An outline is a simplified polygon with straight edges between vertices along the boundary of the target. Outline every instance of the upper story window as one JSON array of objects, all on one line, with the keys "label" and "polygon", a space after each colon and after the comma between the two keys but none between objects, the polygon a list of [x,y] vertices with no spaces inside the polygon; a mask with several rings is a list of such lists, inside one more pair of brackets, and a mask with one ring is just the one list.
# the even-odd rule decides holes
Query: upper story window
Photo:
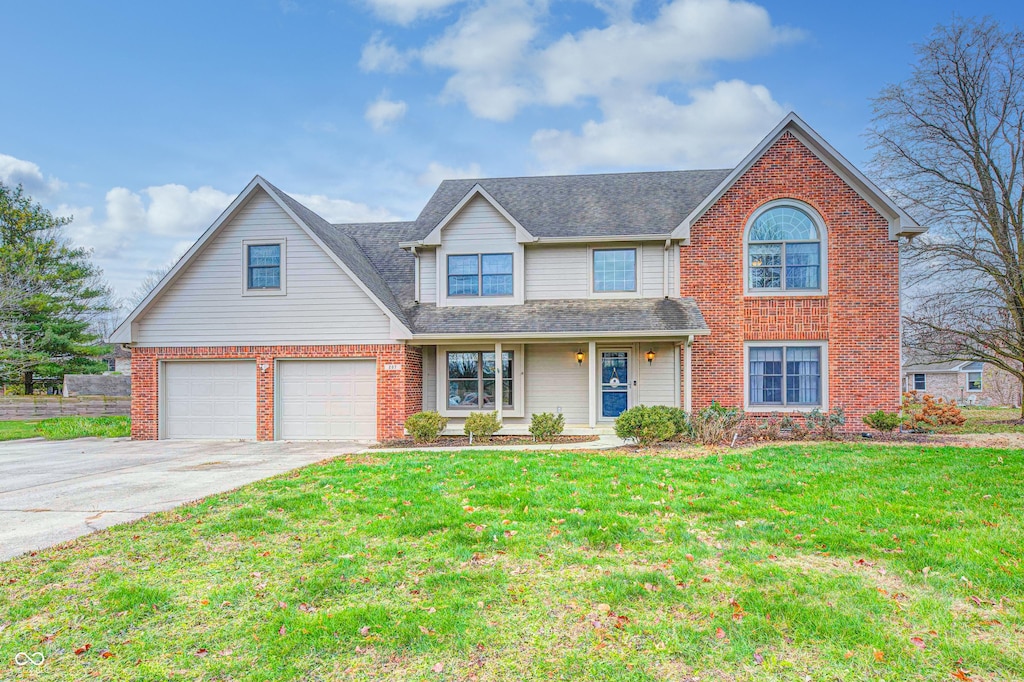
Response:
[{"label": "upper story window", "polygon": [[750,227],[747,237],[747,289],[754,292],[775,291],[822,291],[822,235],[817,224],[807,212],[792,205],[784,204],[772,206],[758,215]]},{"label": "upper story window", "polygon": [[497,254],[483,254],[449,255],[447,259],[448,296],[513,296],[513,253],[499,253]]},{"label": "upper story window", "polygon": [[266,289],[281,289],[281,244],[248,244],[247,249],[247,288],[251,290]]},{"label": "upper story window", "polygon": [[617,292],[635,292],[637,288],[637,248],[620,248],[616,249],[593,249],[593,290],[598,293]]}]

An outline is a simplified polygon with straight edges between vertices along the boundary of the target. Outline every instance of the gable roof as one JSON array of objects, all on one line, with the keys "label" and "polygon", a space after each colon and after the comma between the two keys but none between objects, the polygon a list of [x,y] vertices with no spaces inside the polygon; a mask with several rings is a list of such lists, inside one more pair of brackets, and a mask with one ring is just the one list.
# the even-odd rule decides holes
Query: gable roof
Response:
[{"label": "gable roof", "polygon": [[889,238],[894,241],[900,237],[912,237],[924,232],[928,229],[920,225],[870,180],[847,160],[794,112],[790,112],[730,173],[691,210],[672,232],[673,238],[689,239],[690,229],[711,206],[715,204],[736,181],[753,166],[760,157],[785,133],[791,133],[846,182],[877,211],[889,220]]},{"label": "gable roof", "polygon": [[667,237],[683,218],[731,172],[727,169],[554,176],[453,180],[443,181],[415,221],[418,231],[417,240],[424,240],[463,202],[478,188],[486,193],[531,235],[541,241],[590,237],[640,236]]},{"label": "gable roof", "polygon": [[470,190],[422,240],[422,244],[439,246],[441,242],[441,232],[461,211],[469,202],[478,197],[487,202],[497,211],[515,228],[517,241],[519,243],[536,241],[536,238],[477,182]]},{"label": "gable roof", "polygon": [[213,238],[241,209],[256,192],[262,190],[284,210],[300,229],[306,232],[393,322],[397,323],[405,334],[411,335],[407,315],[392,291],[358,245],[348,236],[261,177],[257,175],[160,281],[154,288],[118,326],[107,340],[112,343],[130,343],[132,339],[132,326],[137,318],[148,310],[168,286],[172,284]]},{"label": "gable roof", "polygon": [[974,361],[954,360],[943,360],[928,352],[917,349],[905,349],[902,367],[904,373],[954,373],[962,371],[969,365],[975,364]]}]

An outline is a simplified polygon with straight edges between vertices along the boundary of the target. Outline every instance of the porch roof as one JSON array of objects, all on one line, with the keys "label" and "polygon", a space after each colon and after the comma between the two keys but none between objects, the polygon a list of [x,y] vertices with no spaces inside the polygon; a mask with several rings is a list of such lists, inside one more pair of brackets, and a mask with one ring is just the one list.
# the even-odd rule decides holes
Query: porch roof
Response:
[{"label": "porch roof", "polygon": [[590,299],[534,301],[512,306],[464,306],[438,307],[432,304],[420,304],[409,310],[415,337],[437,337],[449,335],[483,335],[501,337],[545,336],[562,337],[574,335],[615,336],[670,336],[705,335],[710,332],[694,298],[601,300]]}]

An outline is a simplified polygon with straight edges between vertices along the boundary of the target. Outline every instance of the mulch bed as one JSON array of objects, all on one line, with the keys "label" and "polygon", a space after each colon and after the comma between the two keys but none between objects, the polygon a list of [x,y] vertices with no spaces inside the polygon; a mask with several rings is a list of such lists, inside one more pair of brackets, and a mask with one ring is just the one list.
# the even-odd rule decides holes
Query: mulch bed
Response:
[{"label": "mulch bed", "polygon": [[[512,445],[517,446],[524,445],[581,443],[599,440],[597,435],[580,435],[576,436],[564,435],[541,441],[536,441],[530,436],[493,436],[487,441],[475,438],[472,445],[482,447]],[[371,447],[376,448],[406,448],[429,447],[458,447],[471,445],[467,436],[441,436],[437,441],[430,443],[417,444],[411,439],[397,439],[384,441]]]}]

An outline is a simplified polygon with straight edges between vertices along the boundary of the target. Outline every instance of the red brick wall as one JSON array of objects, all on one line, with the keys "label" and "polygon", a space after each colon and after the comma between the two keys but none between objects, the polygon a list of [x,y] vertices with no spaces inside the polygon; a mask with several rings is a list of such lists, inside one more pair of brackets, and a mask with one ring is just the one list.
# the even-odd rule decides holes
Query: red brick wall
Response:
[{"label": "red brick wall", "polygon": [[[258,366],[267,365],[266,371],[257,370],[257,440],[274,440],[274,360],[285,358],[375,358],[377,362],[377,439],[401,438],[406,417],[422,409],[422,361],[420,349],[399,344],[383,345],[254,346],[159,348],[132,348],[132,438],[138,440],[153,440],[159,437],[158,368],[160,360],[219,359],[254,359]],[[386,370],[386,364],[401,364],[402,370]]]},{"label": "red brick wall", "polygon": [[[681,247],[681,295],[695,297],[711,330],[711,336],[696,338],[693,348],[693,408],[698,409],[716,400],[729,406],[744,406],[744,342],[759,340],[827,340],[829,407],[844,407],[850,429],[861,428],[860,416],[882,408],[893,412],[900,405],[898,244],[888,238],[888,222],[795,137],[787,132],[725,193],[691,229],[690,245]],[[743,233],[753,212],[767,202],[788,198],[804,202],[819,212],[827,227],[828,296],[786,297],[744,296]]]}]

